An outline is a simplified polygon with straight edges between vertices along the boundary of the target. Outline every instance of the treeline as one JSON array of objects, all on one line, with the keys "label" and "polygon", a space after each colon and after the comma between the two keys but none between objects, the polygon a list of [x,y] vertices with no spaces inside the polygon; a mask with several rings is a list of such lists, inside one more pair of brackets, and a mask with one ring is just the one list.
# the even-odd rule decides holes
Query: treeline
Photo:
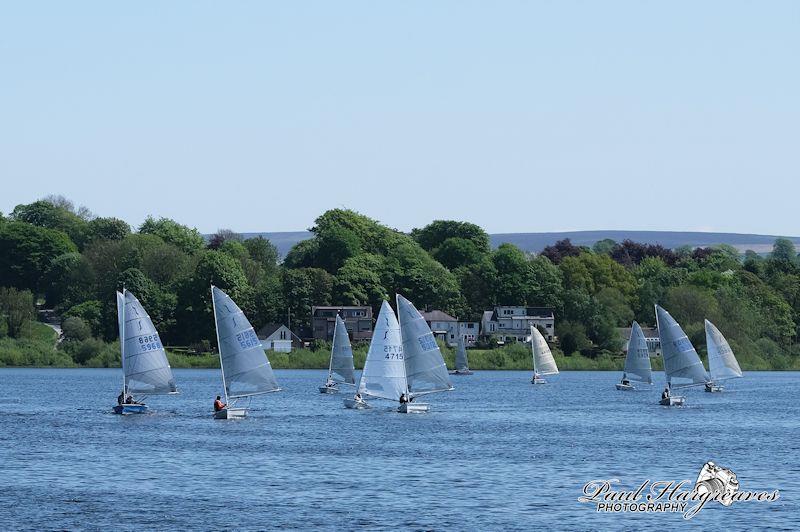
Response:
[{"label": "treeline", "polygon": [[214,335],[209,286],[213,283],[232,295],[258,329],[266,323],[291,321],[292,329],[308,337],[311,305],[372,305],[376,313],[381,301],[401,292],[420,308],[440,309],[463,319],[479,320],[482,312],[496,305],[552,306],[556,314],[556,330],[563,351],[593,357],[619,352],[621,340],[615,330],[636,319],[643,325],[654,325],[653,304],[662,304],[681,322],[696,347],[704,348],[703,318],[710,319],[721,329],[737,353],[759,366],[790,367],[797,365],[797,330],[800,323],[800,263],[790,240],[778,239],[769,258],[748,251],[743,258],[732,246],[670,249],[631,242],[600,241],[591,249],[561,241],[533,256],[508,243],[491,250],[488,233],[472,223],[439,220],[406,235],[350,210],[332,209],[316,219],[311,239],[298,243],[281,262],[275,247],[264,238],[244,239],[232,230],[220,230],[207,241],[197,230],[166,218],[149,218],[135,230],[121,219],[96,217],[59,196],[19,206],[0,220],[0,288],[0,336],[20,337],[20,323],[31,317],[33,301],[39,300],[62,316],[65,341],[58,347],[78,363],[109,359],[113,350],[103,351],[103,343],[117,340],[115,292],[124,286],[138,296],[152,317],[166,345],[190,346],[199,353],[212,350]]}]

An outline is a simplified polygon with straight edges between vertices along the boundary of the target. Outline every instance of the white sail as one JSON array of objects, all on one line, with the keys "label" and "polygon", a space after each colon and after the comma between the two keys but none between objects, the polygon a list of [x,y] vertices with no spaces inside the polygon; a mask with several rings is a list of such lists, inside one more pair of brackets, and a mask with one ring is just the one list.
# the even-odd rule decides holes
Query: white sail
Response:
[{"label": "white sail", "polygon": [[455,357],[455,368],[457,371],[464,372],[469,371],[468,361],[467,356],[466,349],[463,337],[460,333]]},{"label": "white sail", "polygon": [[407,393],[406,376],[400,327],[395,315],[388,302],[384,301],[378,316],[358,388],[359,393],[375,397],[397,401],[401,395]]},{"label": "white sail", "polygon": [[631,380],[652,384],[652,374],[650,356],[649,351],[644,334],[639,324],[634,321],[631,330],[631,336],[628,345],[628,349],[624,367],[625,376]]},{"label": "white sail", "polygon": [[221,363],[226,394],[227,398],[235,398],[256,395],[279,390],[272,368],[260,341],[251,325],[242,311],[227,294],[212,285],[212,294]]},{"label": "white sail", "polygon": [[531,326],[531,337],[534,373],[541,375],[558,374],[559,372],[549,346],[541,333],[535,326]]},{"label": "white sail", "polygon": [[397,305],[405,364],[408,391],[413,396],[454,389],[449,380],[449,375],[439,347],[435,340],[432,332],[422,316],[412,303],[400,295],[397,295]]},{"label": "white sail", "polygon": [[710,376],[713,381],[719,381],[734,378],[738,378],[742,377],[742,372],[732,350],[727,341],[719,330],[709,321],[705,319],[705,329],[707,345],[709,369]]},{"label": "white sail", "polygon": [[124,312],[125,300],[124,295],[118,291],[116,293],[116,299],[118,315],[118,335],[120,347],[121,363],[123,374],[123,393],[125,393],[126,384],[127,380],[125,374],[124,339]]},{"label": "white sail", "polygon": [[345,323],[339,315],[337,315],[335,325],[333,343],[329,371],[329,378],[331,381],[349,384],[355,384],[353,354],[351,345]]},{"label": "white sail", "polygon": [[126,392],[133,394],[162,394],[177,393],[177,389],[167,357],[158,334],[149,316],[138,300],[131,292],[124,290],[122,295],[124,300],[124,305],[120,313],[118,309],[118,318],[122,318],[120,327],[123,332],[122,348],[123,368]]},{"label": "white sail", "polygon": [[699,357],[684,331],[672,316],[660,306],[656,305],[655,308],[665,372],[668,383],[680,386],[708,383],[709,378]]}]

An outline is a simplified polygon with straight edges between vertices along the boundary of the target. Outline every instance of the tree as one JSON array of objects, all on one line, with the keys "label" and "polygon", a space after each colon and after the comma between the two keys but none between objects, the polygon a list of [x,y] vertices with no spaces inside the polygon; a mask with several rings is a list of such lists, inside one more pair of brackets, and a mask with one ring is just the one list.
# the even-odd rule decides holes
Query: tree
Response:
[{"label": "tree", "polygon": [[561,349],[565,355],[570,355],[574,353],[588,348],[591,344],[587,337],[585,327],[580,323],[565,320],[561,320],[557,325],[556,329]]},{"label": "tree", "polygon": [[617,242],[612,239],[607,238],[597,241],[592,248],[593,252],[597,254],[601,254],[610,255],[613,250],[617,245]]},{"label": "tree", "polygon": [[333,303],[344,305],[369,305],[376,309],[381,306],[382,301],[390,297],[382,283],[381,276],[386,271],[386,264],[383,257],[373,254],[362,254],[348,259],[342,267],[337,271],[332,292]]},{"label": "tree", "polygon": [[18,338],[21,334],[23,325],[34,318],[34,302],[32,293],[28,290],[19,290],[13,288],[0,287],[0,317],[5,321],[7,334],[13,338]]},{"label": "tree", "polygon": [[678,258],[676,254],[660,245],[644,244],[634,242],[626,238],[621,244],[617,244],[611,253],[611,257],[620,264],[627,267],[631,267],[640,263],[647,257],[656,257],[660,258],[667,264],[671,266],[675,264]]},{"label": "tree", "polygon": [[413,229],[411,235],[421,247],[436,257],[434,250],[438,249],[448,240],[454,238],[471,242],[473,250],[479,254],[489,253],[490,249],[489,235],[480,227],[472,223],[447,220],[437,220],[420,229]]},{"label": "tree", "polygon": [[207,248],[212,249],[219,249],[222,245],[224,243],[228,241],[236,241],[241,242],[244,237],[240,234],[235,232],[230,229],[219,229],[215,234],[210,237]]},{"label": "tree", "polygon": [[553,264],[559,264],[565,257],[575,257],[580,255],[586,248],[574,246],[569,238],[568,238],[557,241],[554,245],[546,246],[539,255],[547,257]]},{"label": "tree", "polygon": [[91,337],[91,330],[88,324],[79,317],[67,317],[62,323],[62,330],[65,341],[82,341],[90,337]]},{"label": "tree", "polygon": [[139,229],[139,233],[155,235],[159,237],[164,241],[174,245],[183,251],[190,254],[195,253],[201,250],[205,247],[205,241],[203,237],[196,228],[189,228],[188,226],[182,225],[173,220],[161,217],[157,220],[152,217],[148,217]]},{"label": "tree", "polygon": [[82,218],[71,211],[72,205],[67,199],[69,208],[65,207],[63,203],[58,202],[54,203],[47,200],[40,200],[33,203],[24,205],[17,205],[11,213],[11,218],[17,221],[24,222],[39,227],[63,231],[81,249],[88,239],[88,225],[86,219]]},{"label": "tree", "polygon": [[74,317],[79,318],[88,325],[92,336],[97,336],[101,335],[102,331],[101,325],[102,321],[102,305],[100,301],[96,300],[89,300],[83,302],[68,309],[63,315],[64,318]]},{"label": "tree", "polygon": [[287,305],[287,310],[290,315],[292,324],[292,330],[309,332],[311,320],[311,306],[330,305],[334,278],[325,270],[318,268],[301,268],[303,269],[285,270],[282,280],[284,299]]},{"label": "tree", "polygon": [[462,266],[468,266],[479,262],[489,253],[478,247],[474,241],[458,237],[452,237],[445,240],[439,247],[434,249],[431,254],[434,258],[447,268],[452,270]]},{"label": "tree", "polygon": [[277,248],[268,240],[260,236],[247,239],[243,243],[249,254],[250,258],[262,266],[265,275],[270,276],[276,275],[278,271],[279,254]]},{"label": "tree", "polygon": [[499,246],[492,255],[492,262],[497,272],[496,289],[496,303],[500,305],[523,305],[527,303],[525,298],[531,283],[531,270],[526,256],[519,248],[512,244],[504,243]]},{"label": "tree", "polygon": [[104,240],[121,240],[131,233],[131,229],[128,223],[119,219],[111,217],[101,217],[92,219],[88,223],[88,232],[89,240],[103,239]]},{"label": "tree", "polygon": [[62,309],[69,308],[91,298],[93,294],[94,273],[90,265],[83,255],[77,252],[69,252],[52,259],[48,268],[45,273],[42,285],[47,305],[52,308],[58,307]]},{"label": "tree", "polygon": [[77,247],[66,234],[60,231],[31,225],[27,223],[17,222],[9,222],[0,226],[0,285],[13,286],[38,292],[42,283],[42,279],[54,258],[64,254],[77,251]]}]

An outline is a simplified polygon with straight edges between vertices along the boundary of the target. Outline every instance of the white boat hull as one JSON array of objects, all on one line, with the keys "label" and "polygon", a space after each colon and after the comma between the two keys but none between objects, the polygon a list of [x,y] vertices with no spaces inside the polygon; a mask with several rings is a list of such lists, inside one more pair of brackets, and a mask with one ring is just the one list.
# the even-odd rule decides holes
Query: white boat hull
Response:
[{"label": "white boat hull", "polygon": [[547,384],[547,380],[542,377],[538,376],[534,376],[531,380],[532,385],[533,384]]},{"label": "white boat hull", "polygon": [[358,401],[353,398],[345,398],[343,402],[345,407],[349,409],[367,409],[372,407],[364,400]]},{"label": "white boat hull", "polygon": [[659,400],[659,404],[663,406],[683,406],[685,401],[685,396],[671,396],[667,398]]},{"label": "white boat hull", "polygon": [[615,385],[617,390],[626,391],[631,391],[636,390],[636,389],[633,385],[627,384],[618,383]]},{"label": "white boat hull", "polygon": [[247,409],[245,408],[226,408],[221,410],[214,413],[214,419],[218,419],[222,420],[229,419],[242,419],[246,417]]},{"label": "white boat hull", "polygon": [[323,394],[334,394],[339,393],[339,389],[336,387],[319,386],[319,392]]},{"label": "white boat hull", "polygon": [[417,403],[412,402],[408,403],[403,403],[398,407],[397,411],[401,413],[427,413],[430,409],[430,405],[426,403]]},{"label": "white boat hull", "polygon": [[709,387],[705,387],[705,392],[710,393],[716,393],[723,392],[725,386],[719,385],[714,384]]}]

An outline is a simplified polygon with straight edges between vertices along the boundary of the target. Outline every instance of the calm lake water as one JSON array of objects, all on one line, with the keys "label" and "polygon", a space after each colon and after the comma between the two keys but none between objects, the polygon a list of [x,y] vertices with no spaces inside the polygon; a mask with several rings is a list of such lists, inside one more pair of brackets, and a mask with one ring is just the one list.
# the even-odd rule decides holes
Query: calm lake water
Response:
[{"label": "calm lake water", "polygon": [[276,371],[284,391],[254,399],[248,420],[215,422],[210,415],[213,397],[221,391],[219,373],[212,370],[175,370],[181,395],[150,399],[152,414],[126,417],[111,414],[121,378],[118,370],[0,369],[0,475],[6,494],[1,529],[45,529],[440,529],[611,529],[670,528],[685,525],[681,513],[598,514],[593,505],[577,502],[586,481],[616,477],[627,490],[646,480],[695,480],[700,467],[710,459],[735,471],[742,490],[780,490],[781,500],[772,503],[738,502],[727,508],[713,501],[690,524],[723,529],[800,528],[800,442],[799,373],[750,373],[723,395],[689,390],[686,408],[658,407],[660,387],[629,393],[614,390],[619,372],[566,372],[546,386],[532,386],[526,372],[476,372],[474,376],[452,377],[457,390],[428,397],[434,409],[427,416],[394,414],[385,402],[372,411],[344,410],[341,395],[327,396],[318,393],[325,371]]}]

